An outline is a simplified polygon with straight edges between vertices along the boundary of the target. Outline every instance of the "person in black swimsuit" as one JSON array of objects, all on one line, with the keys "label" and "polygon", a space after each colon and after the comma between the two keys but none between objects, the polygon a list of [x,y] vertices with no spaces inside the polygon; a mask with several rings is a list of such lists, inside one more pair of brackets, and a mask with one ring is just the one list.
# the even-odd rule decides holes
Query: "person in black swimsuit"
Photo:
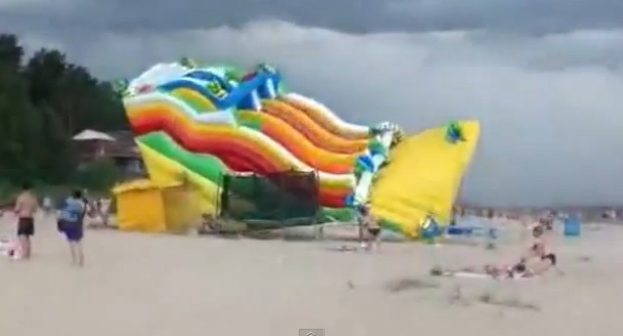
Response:
[{"label": "person in black swimsuit", "polygon": [[378,249],[380,233],[381,233],[381,229],[376,220],[370,212],[370,208],[368,204],[366,204],[361,206],[359,210],[362,227],[366,230],[368,234],[368,238],[364,248],[370,249],[374,248]]},{"label": "person in black swimsuit", "polygon": [[22,254],[21,256],[25,259],[30,259],[32,247],[31,242],[31,238],[35,232],[35,228],[34,217],[38,209],[38,201],[32,190],[31,184],[25,183],[22,187],[22,191],[17,198],[14,211],[18,218],[17,229],[17,235],[20,241],[20,245]]},{"label": "person in black swimsuit", "polygon": [[374,228],[368,228],[368,231],[371,236],[375,239],[380,235],[381,229],[377,227],[372,227]]}]

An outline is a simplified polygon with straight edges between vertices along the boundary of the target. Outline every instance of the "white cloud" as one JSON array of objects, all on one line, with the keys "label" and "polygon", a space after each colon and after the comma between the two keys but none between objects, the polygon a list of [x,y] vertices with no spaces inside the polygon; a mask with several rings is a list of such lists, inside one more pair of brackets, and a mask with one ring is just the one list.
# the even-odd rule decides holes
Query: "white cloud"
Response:
[{"label": "white cloud", "polygon": [[616,182],[623,180],[623,79],[617,59],[623,56],[623,31],[588,31],[537,38],[515,38],[489,35],[485,32],[407,33],[352,35],[318,28],[302,27],[276,21],[264,21],[248,25],[239,30],[226,27],[209,30],[182,31],[161,35],[102,35],[79,48],[69,45],[70,55],[85,62],[106,75],[140,70],[157,61],[173,60],[185,55],[210,60],[225,60],[247,64],[264,60],[274,63],[285,72],[289,86],[325,102],[346,119],[366,123],[388,120],[398,122],[410,131],[442,124],[454,118],[475,118],[481,120],[483,128],[481,147],[466,185],[466,197],[484,202],[510,203],[615,202],[623,198],[623,189],[616,189]]}]

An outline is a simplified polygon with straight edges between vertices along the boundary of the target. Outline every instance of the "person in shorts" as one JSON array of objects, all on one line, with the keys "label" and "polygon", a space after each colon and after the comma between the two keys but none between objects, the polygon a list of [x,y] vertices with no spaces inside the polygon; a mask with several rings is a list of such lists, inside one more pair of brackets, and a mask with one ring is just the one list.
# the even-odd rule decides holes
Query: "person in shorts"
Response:
[{"label": "person in shorts", "polygon": [[22,252],[21,258],[26,259],[30,259],[32,252],[32,245],[31,238],[35,232],[35,224],[34,217],[38,209],[38,201],[32,190],[32,186],[28,183],[24,183],[22,186],[22,190],[16,200],[14,211],[18,218],[17,229],[17,234],[20,245],[20,248]]},{"label": "person in shorts", "polygon": [[362,222],[363,227],[367,233],[366,249],[379,249],[380,241],[379,243],[380,237],[381,229],[376,219],[370,212],[370,205],[366,204],[360,207],[360,214]]},{"label": "person in shorts", "polygon": [[87,205],[84,200],[82,192],[79,190],[75,190],[72,194],[65,202],[58,219],[58,225],[59,231],[63,233],[69,244],[72,265],[80,267],[84,266],[84,255],[82,245],[82,241],[84,233],[84,219],[87,209]]}]

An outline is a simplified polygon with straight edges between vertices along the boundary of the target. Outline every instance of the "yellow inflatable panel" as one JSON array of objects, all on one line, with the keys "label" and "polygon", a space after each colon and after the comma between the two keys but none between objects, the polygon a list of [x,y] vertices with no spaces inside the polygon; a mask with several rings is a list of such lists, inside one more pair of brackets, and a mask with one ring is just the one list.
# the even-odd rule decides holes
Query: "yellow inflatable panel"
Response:
[{"label": "yellow inflatable panel", "polygon": [[453,144],[446,140],[446,127],[425,130],[421,133],[405,139],[391,150],[388,164],[379,173],[371,191],[371,210],[374,215],[390,223],[407,236],[417,238],[419,227],[425,220],[427,215],[431,214],[442,222],[449,222],[453,205],[461,184],[462,179],[477,145],[480,131],[480,127],[478,121],[464,121],[459,123],[463,132],[464,140]]},{"label": "yellow inflatable panel", "polygon": [[148,171],[151,180],[157,185],[166,186],[178,183],[184,178],[195,190],[195,194],[199,196],[201,211],[206,214],[214,214],[217,208],[218,194],[218,186],[211,181],[189,170],[180,164],[162,155],[150,148],[138,142],[138,145],[142,155],[143,160]]}]

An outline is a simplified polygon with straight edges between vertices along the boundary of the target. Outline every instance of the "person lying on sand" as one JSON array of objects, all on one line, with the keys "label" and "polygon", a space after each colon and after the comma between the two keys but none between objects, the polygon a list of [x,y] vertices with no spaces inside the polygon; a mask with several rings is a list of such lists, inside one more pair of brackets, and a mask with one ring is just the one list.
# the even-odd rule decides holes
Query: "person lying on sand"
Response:
[{"label": "person lying on sand", "polygon": [[507,265],[486,264],[482,266],[470,266],[457,269],[445,269],[441,267],[435,267],[431,270],[430,274],[434,276],[454,276],[461,273],[485,275],[495,279],[508,278],[514,278],[523,277],[527,270],[524,263],[519,263],[511,266]]},{"label": "person lying on sand", "polygon": [[557,256],[553,253],[549,253],[541,256],[540,261],[531,265],[530,270],[532,276],[537,276],[541,275],[545,273],[551,269],[556,268],[557,264]]},{"label": "person lying on sand", "polygon": [[454,276],[460,273],[479,274],[489,276],[495,279],[506,279],[529,278],[540,276],[556,266],[557,258],[555,254],[549,252],[549,254],[542,256],[538,263],[532,263],[529,267],[525,259],[520,260],[519,262],[513,265],[499,264],[501,265],[490,264],[486,264],[480,267],[466,267],[455,270],[446,269],[439,267],[435,267],[429,272],[434,276]]}]

